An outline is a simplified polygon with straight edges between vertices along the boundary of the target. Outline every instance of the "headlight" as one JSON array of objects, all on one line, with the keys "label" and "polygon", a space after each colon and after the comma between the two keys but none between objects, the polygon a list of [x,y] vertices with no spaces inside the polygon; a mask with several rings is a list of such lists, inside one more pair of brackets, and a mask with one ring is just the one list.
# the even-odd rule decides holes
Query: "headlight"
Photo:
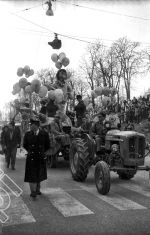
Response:
[{"label": "headlight", "polygon": [[111,147],[112,151],[114,152],[118,152],[119,148],[120,147],[116,144],[113,144]]}]

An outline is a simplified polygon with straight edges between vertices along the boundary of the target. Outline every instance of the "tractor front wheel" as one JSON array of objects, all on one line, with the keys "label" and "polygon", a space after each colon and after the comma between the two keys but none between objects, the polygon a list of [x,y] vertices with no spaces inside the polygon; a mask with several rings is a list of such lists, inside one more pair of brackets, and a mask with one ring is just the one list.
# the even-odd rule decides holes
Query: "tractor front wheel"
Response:
[{"label": "tractor front wheel", "polygon": [[132,178],[133,178],[136,173],[136,170],[127,170],[125,171],[117,171],[117,175],[118,174],[120,179],[127,180],[131,179]]},{"label": "tractor front wheel", "polygon": [[96,187],[99,193],[103,195],[105,195],[109,192],[110,188],[110,172],[109,167],[106,162],[102,161],[98,161],[95,168],[95,181]]}]

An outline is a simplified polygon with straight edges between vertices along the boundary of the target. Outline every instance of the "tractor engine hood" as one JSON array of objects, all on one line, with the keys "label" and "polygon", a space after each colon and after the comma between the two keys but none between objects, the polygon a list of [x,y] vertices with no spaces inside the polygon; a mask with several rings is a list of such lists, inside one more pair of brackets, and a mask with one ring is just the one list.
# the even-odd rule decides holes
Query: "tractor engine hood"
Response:
[{"label": "tractor engine hood", "polygon": [[136,136],[140,136],[145,137],[145,135],[141,133],[134,131],[122,131],[115,129],[116,130],[111,130],[107,132],[106,137],[106,139],[112,138],[125,137]]}]

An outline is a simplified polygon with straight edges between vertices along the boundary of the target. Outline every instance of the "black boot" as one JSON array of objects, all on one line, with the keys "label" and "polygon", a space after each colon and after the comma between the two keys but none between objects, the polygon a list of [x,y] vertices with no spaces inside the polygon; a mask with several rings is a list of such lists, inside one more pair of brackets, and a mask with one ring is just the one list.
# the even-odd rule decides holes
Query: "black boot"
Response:
[{"label": "black boot", "polygon": [[33,197],[31,198],[35,199],[37,195],[36,192],[32,191],[34,192],[31,192],[30,197]]}]

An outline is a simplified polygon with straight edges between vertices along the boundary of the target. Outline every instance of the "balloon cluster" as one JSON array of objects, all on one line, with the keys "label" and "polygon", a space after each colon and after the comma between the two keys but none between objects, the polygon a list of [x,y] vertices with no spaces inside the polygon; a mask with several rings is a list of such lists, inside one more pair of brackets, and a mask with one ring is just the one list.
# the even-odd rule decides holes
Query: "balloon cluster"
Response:
[{"label": "balloon cluster", "polygon": [[25,66],[23,67],[25,68],[19,67],[17,70],[17,75],[20,77],[22,77],[24,74],[26,78],[27,78],[33,75],[34,74],[34,70],[33,69],[29,69],[31,68],[27,65]]},{"label": "balloon cluster", "polygon": [[94,98],[96,98],[100,96],[102,97],[101,100],[102,105],[105,107],[110,105],[115,102],[116,102],[115,95],[118,93],[117,88],[114,87],[110,88],[109,88],[105,86],[106,87],[96,87],[94,91],[93,89],[91,92],[91,96]]},{"label": "balloon cluster", "polygon": [[54,89],[56,90],[52,90],[48,91],[48,98],[51,100],[55,101],[56,104],[59,104],[63,102],[64,98],[64,94],[62,90],[63,89]]},{"label": "balloon cluster", "polygon": [[65,67],[69,65],[70,61],[68,57],[65,56],[67,55],[63,52],[61,52],[58,56],[56,53],[52,54],[51,59],[55,64],[55,66],[57,69],[61,69],[63,65]]},{"label": "balloon cluster", "polygon": [[93,91],[92,91],[91,95],[94,96],[95,99],[97,96],[103,96],[101,95],[107,96],[111,95],[112,96],[116,95],[118,91],[117,90],[115,87],[110,88],[106,87],[98,87]]},{"label": "balloon cluster", "polygon": [[32,94],[34,92],[38,94],[40,98],[44,98],[47,94],[48,92],[48,88],[46,86],[42,85],[41,84],[40,80],[36,79],[34,79],[30,82],[28,82],[27,78],[21,78],[20,77],[19,82],[18,82],[13,85],[13,89],[12,94],[15,95],[22,91],[20,90],[23,89],[26,95],[27,94]]}]

